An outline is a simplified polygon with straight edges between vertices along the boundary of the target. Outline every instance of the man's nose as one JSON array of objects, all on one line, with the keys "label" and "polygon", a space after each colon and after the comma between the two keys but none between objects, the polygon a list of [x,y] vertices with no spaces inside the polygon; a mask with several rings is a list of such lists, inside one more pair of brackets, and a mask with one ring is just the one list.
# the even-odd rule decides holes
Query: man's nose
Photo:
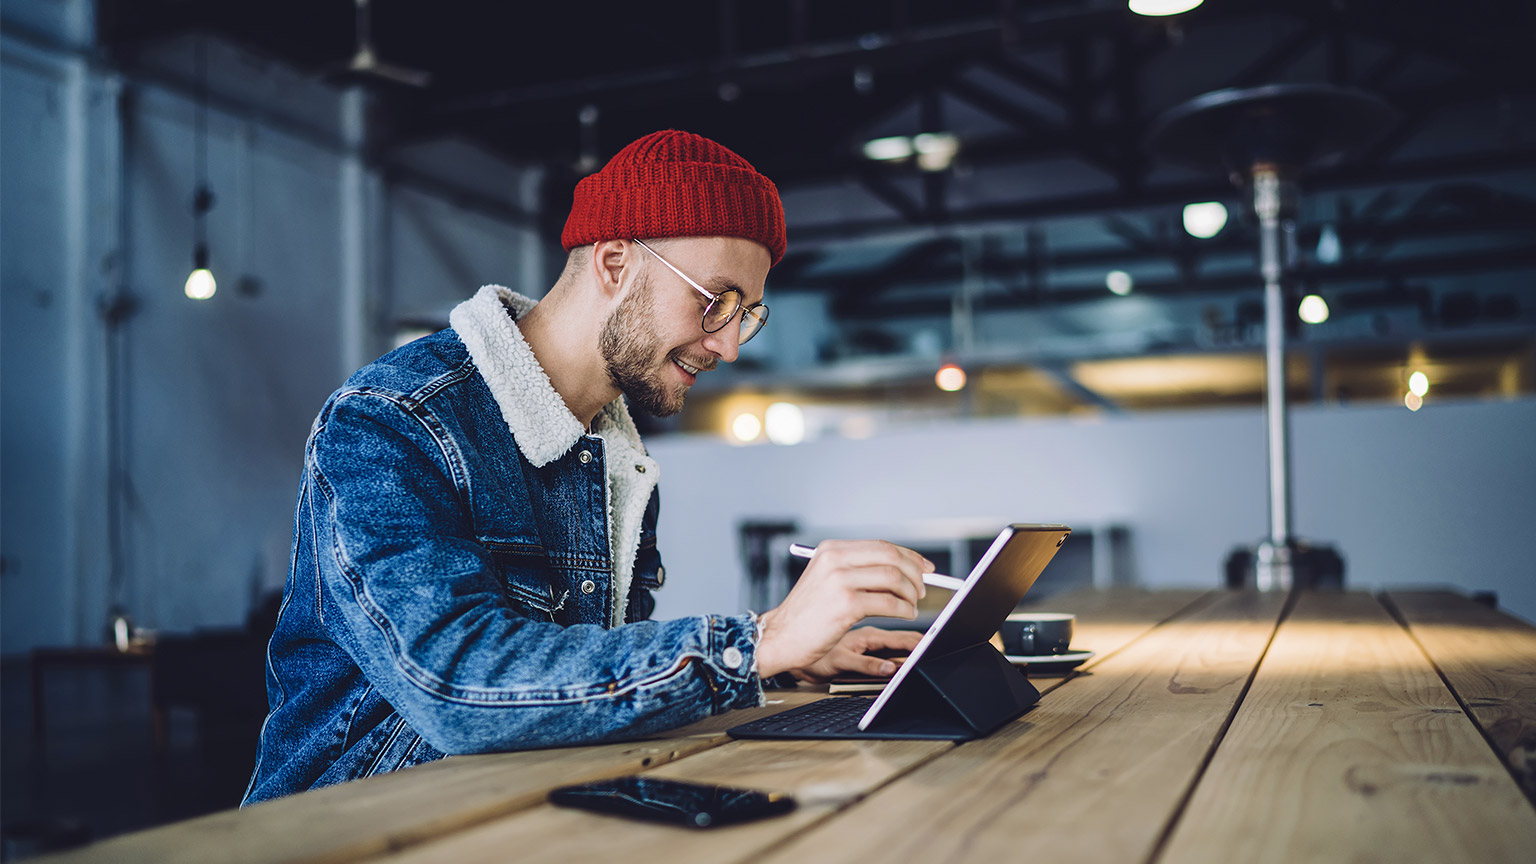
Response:
[{"label": "man's nose", "polygon": [[739,352],[740,315],[738,314],[725,326],[713,333],[707,333],[703,344],[705,348],[725,362],[730,363],[737,359]]}]

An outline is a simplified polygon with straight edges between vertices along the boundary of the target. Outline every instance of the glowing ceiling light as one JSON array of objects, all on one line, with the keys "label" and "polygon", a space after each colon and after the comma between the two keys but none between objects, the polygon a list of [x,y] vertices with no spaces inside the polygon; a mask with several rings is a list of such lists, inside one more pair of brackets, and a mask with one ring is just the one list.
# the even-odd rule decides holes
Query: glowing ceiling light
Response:
[{"label": "glowing ceiling light", "polygon": [[185,282],[184,291],[188,298],[199,300],[205,300],[213,297],[217,289],[216,281],[210,270],[205,267],[199,267],[192,271]]},{"label": "glowing ceiling light", "polygon": [[913,137],[912,145],[917,154],[917,165],[924,171],[941,171],[947,169],[952,163],[959,150],[959,140],[953,133],[923,133]]},{"label": "glowing ceiling light", "polygon": [[754,413],[744,412],[736,416],[731,422],[731,433],[735,440],[742,443],[750,442],[757,439],[762,431],[762,423]]},{"label": "glowing ceiling light", "polygon": [[1410,393],[1420,397],[1426,395],[1429,388],[1429,383],[1426,375],[1421,371],[1416,371],[1411,374],[1408,384]]},{"label": "glowing ceiling light", "polygon": [[1106,277],[1106,285],[1109,290],[1119,296],[1126,296],[1131,292],[1134,284],[1130,274],[1120,270],[1109,271]]},{"label": "glowing ceiling light", "polygon": [[895,136],[870,140],[863,147],[864,156],[868,159],[875,161],[894,161],[909,158],[913,155],[913,141],[905,136]]},{"label": "glowing ceiling light", "polygon": [[776,444],[785,445],[794,445],[804,440],[806,431],[805,420],[802,409],[794,403],[782,402],[770,405],[765,414],[766,433],[769,440]]},{"label": "glowing ceiling light", "polygon": [[1201,5],[1204,0],[1129,0],[1128,5],[1130,11],[1143,16],[1156,17],[1175,15],[1187,12]]},{"label": "glowing ceiling light", "polygon": [[1321,296],[1314,294],[1309,294],[1302,299],[1299,305],[1298,314],[1302,321],[1311,324],[1319,324],[1328,320],[1330,311],[1326,302]]},{"label": "glowing ceiling light", "polygon": [[1419,410],[1423,404],[1423,397],[1410,391],[1405,396],[1404,400],[1406,407],[1415,412]]},{"label": "glowing ceiling light", "polygon": [[935,376],[935,383],[940,389],[949,392],[954,392],[963,389],[966,385],[967,377],[965,371],[958,364],[951,362],[940,367]]},{"label": "glowing ceiling light", "polygon": [[1221,202],[1188,203],[1183,210],[1183,224],[1186,231],[1192,236],[1202,239],[1208,239],[1217,235],[1228,221],[1228,210]]}]

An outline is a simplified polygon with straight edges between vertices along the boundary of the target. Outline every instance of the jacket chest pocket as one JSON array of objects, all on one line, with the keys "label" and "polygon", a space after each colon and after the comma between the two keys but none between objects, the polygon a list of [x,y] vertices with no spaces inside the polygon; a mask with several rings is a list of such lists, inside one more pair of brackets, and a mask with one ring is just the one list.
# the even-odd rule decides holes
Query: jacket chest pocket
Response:
[{"label": "jacket chest pocket", "polygon": [[488,547],[497,572],[499,582],[511,606],[526,617],[536,621],[562,623],[559,615],[565,604],[565,590],[556,584],[559,580],[541,549],[537,547],[490,543]]}]

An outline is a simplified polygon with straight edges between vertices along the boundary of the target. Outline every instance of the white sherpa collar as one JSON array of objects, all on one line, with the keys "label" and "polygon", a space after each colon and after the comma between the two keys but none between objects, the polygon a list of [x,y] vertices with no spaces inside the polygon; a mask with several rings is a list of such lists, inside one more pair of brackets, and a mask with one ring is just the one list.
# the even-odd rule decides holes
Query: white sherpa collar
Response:
[{"label": "white sherpa collar", "polygon": [[[509,306],[520,318],[538,302],[500,286],[488,285],[453,310],[449,320],[495,398],[503,418],[525,457],[536,467],[543,467],[568,451],[586,432],[553,386],[507,310]],[[605,437],[617,432],[636,449],[644,449],[639,435],[621,396],[604,407],[595,418],[594,432]]]},{"label": "white sherpa collar", "polygon": [[[507,310],[509,306],[521,318],[537,302],[500,286],[488,285],[453,310],[449,320],[482,376],[521,452],[535,467],[543,467],[568,452],[587,433],[555,389]],[[647,454],[622,396],[605,405],[595,418],[592,433],[606,441],[607,519],[613,574],[613,592],[610,605],[612,626],[621,625],[628,599],[644,510],[659,479],[659,466]]]}]

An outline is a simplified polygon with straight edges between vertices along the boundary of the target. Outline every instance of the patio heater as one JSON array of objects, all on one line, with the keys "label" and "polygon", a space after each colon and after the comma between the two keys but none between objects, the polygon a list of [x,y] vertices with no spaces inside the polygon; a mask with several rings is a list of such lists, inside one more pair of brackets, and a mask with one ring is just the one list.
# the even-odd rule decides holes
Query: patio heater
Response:
[{"label": "patio heater", "polygon": [[1293,587],[1343,587],[1343,560],[1332,548],[1299,542],[1293,534],[1285,370],[1285,344],[1288,309],[1283,286],[1293,258],[1298,175],[1307,170],[1332,164],[1381,137],[1398,113],[1381,98],[1361,90],[1330,85],[1283,84],[1209,92],[1169,110],[1156,122],[1149,139],[1152,154],[1165,162],[1204,171],[1225,172],[1252,208],[1259,227],[1259,260],[1265,298],[1265,375],[1269,495],[1269,535],[1255,547],[1239,547],[1227,561],[1227,584],[1252,582],[1262,589],[1283,590]]}]

